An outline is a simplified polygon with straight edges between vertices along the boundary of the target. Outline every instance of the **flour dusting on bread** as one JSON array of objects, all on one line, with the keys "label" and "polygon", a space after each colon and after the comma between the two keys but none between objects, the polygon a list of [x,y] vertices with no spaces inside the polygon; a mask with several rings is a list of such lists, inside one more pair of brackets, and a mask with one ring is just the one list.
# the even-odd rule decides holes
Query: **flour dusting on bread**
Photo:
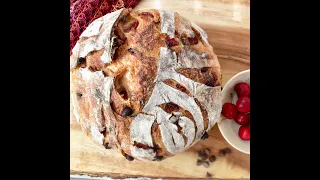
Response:
[{"label": "flour dusting on bread", "polygon": [[117,148],[129,161],[133,158],[144,161],[154,161],[186,150],[199,141],[205,132],[210,130],[219,118],[222,104],[221,99],[221,79],[220,66],[216,56],[208,42],[208,37],[203,29],[172,11],[168,10],[145,10],[133,11],[129,9],[121,9],[95,20],[81,35],[73,50],[70,59],[71,83],[71,95],[75,116],[83,131],[98,144]]},{"label": "flour dusting on bread", "polygon": [[200,34],[202,38],[206,43],[208,45],[209,45],[208,38],[208,36],[206,32],[196,24],[192,22],[191,25],[192,23],[192,27],[194,27]]},{"label": "flour dusting on bread", "polygon": [[159,10],[160,14],[161,22],[161,32],[164,33],[168,34],[170,37],[171,38],[175,37],[174,36],[175,31],[174,16],[174,12],[169,10]]},{"label": "flour dusting on bread", "polygon": [[[112,61],[111,56],[113,41],[112,32],[113,26],[123,10],[124,9],[119,10],[111,13],[105,16],[99,18],[92,22],[80,36],[80,39],[76,44],[72,51],[73,54],[76,58],[73,58],[71,64],[76,64],[75,62],[77,57],[84,57],[88,55],[92,51],[104,49],[104,53],[101,57],[101,61],[104,63],[109,63]],[[74,65],[70,68],[75,68],[75,66]]]}]

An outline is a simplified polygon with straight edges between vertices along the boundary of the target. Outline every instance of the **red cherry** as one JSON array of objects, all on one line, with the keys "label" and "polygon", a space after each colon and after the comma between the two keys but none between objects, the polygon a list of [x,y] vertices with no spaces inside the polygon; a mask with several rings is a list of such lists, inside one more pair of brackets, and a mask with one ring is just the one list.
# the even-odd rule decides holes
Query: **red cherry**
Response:
[{"label": "red cherry", "polygon": [[250,112],[250,98],[248,97],[242,97],[238,98],[238,99],[236,103],[236,107],[239,112],[241,112],[245,113]]},{"label": "red cherry", "polygon": [[241,126],[240,127],[238,133],[239,137],[243,140],[250,140],[250,125],[243,125]]},{"label": "red cherry", "polygon": [[179,41],[174,38],[170,38],[168,35],[166,38],[166,42],[169,47],[175,46],[179,45]]},{"label": "red cherry", "polygon": [[238,112],[237,113],[237,109],[235,105],[231,103],[228,102],[224,104],[222,108],[222,113],[225,118],[230,119],[234,119],[236,116]]},{"label": "red cherry", "polygon": [[250,87],[247,83],[243,82],[239,82],[241,83],[237,83],[234,87],[235,92],[237,93],[238,97],[242,97],[247,96],[245,97],[250,97]]},{"label": "red cherry", "polygon": [[236,119],[234,119],[236,123],[240,125],[244,125],[249,124],[249,116],[247,114],[243,113],[239,112],[241,113],[237,113],[239,114],[234,118]]}]

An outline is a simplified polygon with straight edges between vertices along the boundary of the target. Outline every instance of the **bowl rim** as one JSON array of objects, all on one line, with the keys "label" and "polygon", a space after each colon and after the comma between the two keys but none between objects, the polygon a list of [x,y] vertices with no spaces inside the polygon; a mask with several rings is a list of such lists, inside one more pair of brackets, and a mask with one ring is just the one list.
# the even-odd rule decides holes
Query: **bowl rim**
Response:
[{"label": "bowl rim", "polygon": [[[236,149],[241,152],[246,154],[250,155],[250,148],[248,152],[244,151],[245,150],[240,149],[237,147],[226,138],[225,135],[220,126],[220,124],[218,121],[217,125],[218,123],[218,127],[220,132],[224,138],[228,143],[229,144]],[[247,73],[249,72],[250,74],[250,69],[249,69],[239,72],[229,79],[224,86],[225,87],[234,79],[238,76],[242,74]],[[224,90],[225,90],[223,87],[222,91],[222,95],[224,94]],[[220,121],[223,117],[220,116]]]}]

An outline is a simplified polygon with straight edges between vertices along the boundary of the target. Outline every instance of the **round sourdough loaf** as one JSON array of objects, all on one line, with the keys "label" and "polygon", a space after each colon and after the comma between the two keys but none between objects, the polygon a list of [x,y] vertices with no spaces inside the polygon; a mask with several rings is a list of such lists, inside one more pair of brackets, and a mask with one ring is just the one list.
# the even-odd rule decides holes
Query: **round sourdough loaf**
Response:
[{"label": "round sourdough loaf", "polygon": [[217,121],[220,115],[222,105],[221,96],[221,74],[218,59],[208,41],[207,35],[203,29],[172,11],[168,10],[144,10],[134,11],[130,9],[121,9],[104,16],[91,23],[81,35],[72,52],[70,59],[71,89],[71,95],[75,116],[83,131],[94,141],[107,149],[116,148],[129,160],[137,159],[147,161],[161,160],[187,149],[202,139],[208,137],[207,133]]}]

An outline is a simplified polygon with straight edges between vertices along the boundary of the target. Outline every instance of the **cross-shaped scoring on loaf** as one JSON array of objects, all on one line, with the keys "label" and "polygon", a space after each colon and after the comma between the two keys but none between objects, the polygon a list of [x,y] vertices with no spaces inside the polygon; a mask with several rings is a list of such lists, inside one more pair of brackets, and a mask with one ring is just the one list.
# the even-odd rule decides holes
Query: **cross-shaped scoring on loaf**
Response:
[{"label": "cross-shaped scoring on loaf", "polygon": [[[221,91],[220,86],[216,87],[212,87],[192,80],[177,72],[176,69],[183,68],[200,68],[209,66],[205,54],[199,54],[191,49],[183,48],[177,57],[176,52],[167,47],[161,47],[155,86],[151,96],[142,110],[143,112],[136,115],[131,124],[130,131],[130,145],[131,155],[135,158],[142,160],[154,160],[156,157],[156,152],[151,148],[142,148],[134,145],[135,142],[154,147],[151,132],[152,125],[156,123],[159,127],[164,145],[169,153],[174,154],[185,150],[197,142],[205,132],[211,129],[218,119],[221,109]],[[90,129],[91,137],[99,144],[103,144],[103,135],[100,133],[103,128],[107,127],[109,134],[109,142],[115,142],[119,148],[127,145],[120,143],[116,140],[117,134],[115,124],[116,120],[114,116],[110,115],[112,111],[110,104],[110,93],[114,79],[111,77],[104,77],[102,71],[91,72],[86,68],[81,68],[79,72],[84,80],[89,94],[90,104],[93,114],[92,119],[83,119],[78,114],[80,108],[73,100],[74,108],[74,112],[78,121],[86,121],[86,129]],[[100,59],[105,63],[111,63],[111,49],[113,41],[112,32],[112,26],[120,15],[123,9],[121,9],[98,19],[94,22],[85,30],[81,36],[84,39],[74,47],[73,53],[75,56],[71,58],[71,68],[76,67],[76,62],[75,57],[83,57],[93,50],[106,49]],[[174,38],[175,28],[174,11],[159,10],[161,21],[161,33],[167,34],[170,38]],[[159,106],[167,103],[174,103],[191,113],[195,123],[187,117],[175,112],[168,113]],[[191,94],[189,95],[164,83],[167,79],[171,79],[185,86]],[[202,112],[195,99],[205,108],[209,120],[207,128],[204,130],[204,120]],[[198,31],[205,43],[209,45],[206,33],[198,26],[192,23],[192,27]],[[106,122],[102,122],[101,109],[103,113]],[[183,134],[178,133],[178,124]],[[75,92],[71,97],[75,100],[76,97]],[[188,32],[193,36],[192,32]]]}]

